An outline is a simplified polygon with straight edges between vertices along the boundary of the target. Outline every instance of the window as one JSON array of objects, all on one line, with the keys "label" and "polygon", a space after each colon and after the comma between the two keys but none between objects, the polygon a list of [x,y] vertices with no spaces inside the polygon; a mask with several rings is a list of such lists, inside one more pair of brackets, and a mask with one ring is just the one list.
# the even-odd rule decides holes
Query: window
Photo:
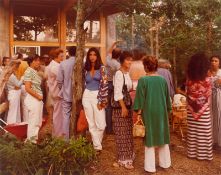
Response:
[{"label": "window", "polygon": [[85,22],[84,25],[85,28],[88,28],[87,33],[86,40],[87,42],[96,43],[100,43],[100,21],[96,20],[89,20]]},{"label": "window", "polygon": [[40,46],[15,46],[14,49],[14,53],[18,53],[18,52],[24,55],[22,56],[25,57],[26,57],[30,55],[36,54],[40,55]]},{"label": "window", "polygon": [[57,8],[55,7],[46,7],[42,6],[42,7],[27,6],[23,5],[22,7],[17,6],[13,8],[14,10],[14,21],[13,25],[14,29],[14,40],[17,41],[43,41],[54,42],[58,42],[58,23]]},{"label": "window", "polygon": [[[84,28],[89,28],[87,29],[86,38],[86,42],[89,43],[100,43],[100,37],[101,39],[100,32],[100,17],[101,16],[97,15],[95,16],[94,16],[90,19],[85,22],[84,24]],[[67,20],[66,41],[67,42],[76,42],[76,11],[72,9],[73,10],[68,11],[66,18]]]}]

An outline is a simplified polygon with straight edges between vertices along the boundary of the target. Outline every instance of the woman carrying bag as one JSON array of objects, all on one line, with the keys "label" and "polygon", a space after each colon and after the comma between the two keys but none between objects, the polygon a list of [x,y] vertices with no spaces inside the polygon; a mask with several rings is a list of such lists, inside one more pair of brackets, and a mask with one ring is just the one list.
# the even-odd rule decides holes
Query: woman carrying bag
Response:
[{"label": "woman carrying bag", "polygon": [[168,87],[165,79],[156,73],[158,64],[157,58],[150,56],[145,56],[143,59],[144,68],[147,74],[139,79],[138,84],[136,91],[136,95],[134,103],[134,110],[141,114],[144,122],[146,134],[145,132],[145,154],[144,167],[145,171],[150,172],[156,172],[155,157],[155,148],[158,147],[159,149],[159,166],[163,168],[169,168],[171,165],[170,151],[168,146],[170,138],[169,137],[169,132],[168,113],[171,109],[170,97],[169,96]]},{"label": "woman carrying bag", "polygon": [[113,128],[115,136],[115,140],[117,149],[117,162],[112,165],[116,167],[122,166],[126,168],[127,169],[134,169],[133,165],[134,153],[133,137],[132,130],[133,122],[132,120],[131,99],[128,92],[132,87],[132,83],[131,79],[129,75],[129,71],[132,61],[132,54],[129,52],[125,51],[121,53],[120,60],[121,65],[120,69],[116,73],[113,80],[114,90],[114,98],[115,104],[112,99],[113,115]]}]

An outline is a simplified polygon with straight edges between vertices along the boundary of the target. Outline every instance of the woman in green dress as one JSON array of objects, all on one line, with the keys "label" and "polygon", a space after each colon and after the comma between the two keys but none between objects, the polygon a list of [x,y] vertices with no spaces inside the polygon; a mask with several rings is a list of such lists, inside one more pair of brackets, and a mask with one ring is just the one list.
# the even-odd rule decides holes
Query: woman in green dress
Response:
[{"label": "woman in green dress", "polygon": [[171,109],[171,104],[167,84],[166,80],[160,76],[156,73],[158,65],[158,62],[156,58],[151,56],[144,56],[143,62],[144,68],[147,74],[139,79],[138,84],[136,91],[136,95],[134,103],[134,110],[138,111],[138,115],[142,115],[142,118],[144,122],[146,132],[145,135],[145,154],[144,167],[145,171],[150,172],[156,172],[155,157],[155,148],[158,147],[159,153],[159,166],[163,168],[169,168],[171,165],[170,151],[168,146],[170,138],[169,137],[169,130],[168,113]]}]

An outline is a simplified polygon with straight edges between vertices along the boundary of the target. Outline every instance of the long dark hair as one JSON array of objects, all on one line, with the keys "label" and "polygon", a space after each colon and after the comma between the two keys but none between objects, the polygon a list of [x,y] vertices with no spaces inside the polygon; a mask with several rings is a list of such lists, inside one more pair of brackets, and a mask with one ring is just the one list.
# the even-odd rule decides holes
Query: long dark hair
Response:
[{"label": "long dark hair", "polygon": [[208,57],[207,56],[204,52],[200,52],[195,54],[191,57],[191,58],[188,64],[187,71],[187,75],[189,80],[197,81],[204,80],[205,80],[206,77],[210,66]]},{"label": "long dark hair", "polygon": [[84,67],[86,71],[90,71],[92,68],[91,62],[89,58],[90,53],[93,51],[94,51],[97,57],[97,59],[95,63],[95,68],[94,66],[95,70],[99,70],[102,65],[103,65],[100,54],[98,50],[99,49],[97,49],[94,47],[93,47],[89,49],[87,53],[85,65]]}]

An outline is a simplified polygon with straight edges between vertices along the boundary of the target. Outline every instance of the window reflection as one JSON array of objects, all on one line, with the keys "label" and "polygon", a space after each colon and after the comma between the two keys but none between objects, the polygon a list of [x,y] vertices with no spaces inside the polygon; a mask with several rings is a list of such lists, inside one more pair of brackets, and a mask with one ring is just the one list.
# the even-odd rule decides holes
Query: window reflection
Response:
[{"label": "window reflection", "polygon": [[[14,40],[17,41],[41,41],[58,42],[58,27],[57,14],[57,10],[49,10],[50,14],[46,8],[45,10],[45,15],[43,12],[43,14],[37,11],[33,14],[32,9],[31,7],[22,9],[22,7],[18,7],[20,8],[15,8],[14,17]],[[45,9],[40,9],[43,10]]]},{"label": "window reflection", "polygon": [[88,28],[87,33],[86,40],[87,42],[98,43],[100,42],[100,21],[92,20],[89,21],[89,20],[85,22],[84,25],[85,29],[86,27]]},{"label": "window reflection", "polygon": [[[100,43],[100,22],[99,15],[98,15],[93,19],[87,20],[84,24],[84,28],[89,28],[87,29],[86,38],[86,42],[93,43]],[[72,10],[68,12],[66,17],[67,21],[66,40],[68,42],[76,42],[76,11]]]},{"label": "window reflection", "polygon": [[66,34],[66,41],[69,42],[76,42],[76,23],[75,25],[76,19],[76,12],[75,10],[72,10],[68,11],[68,12],[66,16],[67,23]]}]

